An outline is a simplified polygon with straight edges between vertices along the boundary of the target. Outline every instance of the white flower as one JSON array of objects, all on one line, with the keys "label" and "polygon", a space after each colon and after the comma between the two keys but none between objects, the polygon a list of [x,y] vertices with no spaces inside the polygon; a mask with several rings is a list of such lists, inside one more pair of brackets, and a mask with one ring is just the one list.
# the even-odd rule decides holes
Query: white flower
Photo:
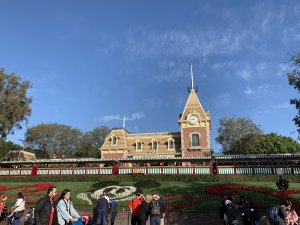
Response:
[{"label": "white flower", "polygon": [[110,195],[111,200],[124,201],[131,199],[131,195],[136,191],[136,188],[132,186],[106,186],[108,187],[101,188],[90,194],[90,192],[85,193],[81,193],[77,195],[77,198],[82,200],[84,201],[88,201],[88,205],[92,205],[92,199],[98,200],[103,192],[105,192]]}]

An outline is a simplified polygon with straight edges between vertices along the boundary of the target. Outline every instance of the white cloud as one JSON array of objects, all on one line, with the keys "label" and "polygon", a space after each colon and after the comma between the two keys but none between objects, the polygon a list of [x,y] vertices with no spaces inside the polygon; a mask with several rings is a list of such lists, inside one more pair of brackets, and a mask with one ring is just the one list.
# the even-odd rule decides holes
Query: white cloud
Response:
[{"label": "white cloud", "polygon": [[253,91],[248,85],[245,90],[244,89],[244,93],[247,95],[249,95],[253,94]]},{"label": "white cloud", "polygon": [[245,94],[249,96],[259,96],[259,95],[268,93],[268,91],[270,87],[270,85],[268,84],[262,84],[264,85],[260,85],[256,87],[252,88],[249,86],[246,87],[244,91],[244,95]]},{"label": "white cloud", "polygon": [[242,69],[243,70],[237,72],[236,75],[242,79],[247,80],[245,81],[250,81],[253,75],[253,73],[249,68],[246,68]]},{"label": "white cloud", "polygon": [[232,60],[225,62],[215,63],[211,65],[211,68],[215,70],[222,70],[231,68],[235,68],[237,63],[236,61]]},{"label": "white cloud", "polygon": [[[114,120],[122,121],[124,117],[125,116],[121,116],[118,114],[114,114],[116,115],[109,115],[103,116],[100,120],[107,122]],[[126,117],[125,115],[126,120],[133,120],[140,119],[144,117],[144,113],[142,112],[135,112],[137,113],[133,113],[130,117]]]},{"label": "white cloud", "polygon": [[144,113],[142,112],[137,112],[135,113],[134,113],[130,116],[132,117],[126,117],[126,120],[131,120],[140,119],[144,117]]},{"label": "white cloud", "polygon": [[255,65],[257,72],[261,73],[261,72],[265,71],[266,67],[266,63],[265,62],[261,62],[257,64],[256,63],[256,67]]},{"label": "white cloud", "polygon": [[279,104],[272,106],[272,108],[277,110],[289,108],[291,107],[291,104],[289,103],[282,103],[280,104]]},{"label": "white cloud", "polygon": [[222,93],[219,97],[220,102],[224,105],[226,105],[230,104],[231,100],[231,95],[229,93],[225,92],[226,93]]},{"label": "white cloud", "polygon": [[290,71],[291,65],[290,65],[287,63],[283,64],[279,64],[277,74],[279,76],[286,76],[286,74]]},{"label": "white cloud", "polygon": [[101,120],[107,122],[113,120],[122,120],[121,116],[118,114],[114,115],[107,115],[102,117]]},{"label": "white cloud", "polygon": [[126,49],[130,57],[134,58],[149,58],[158,56],[165,57],[193,57],[205,59],[207,55],[216,54],[231,54],[240,50],[244,43],[246,43],[249,37],[247,30],[237,30],[230,28],[219,30],[212,29],[206,30],[195,28],[188,30],[169,30],[164,32],[158,33],[141,30],[131,30],[128,34],[128,41]]}]

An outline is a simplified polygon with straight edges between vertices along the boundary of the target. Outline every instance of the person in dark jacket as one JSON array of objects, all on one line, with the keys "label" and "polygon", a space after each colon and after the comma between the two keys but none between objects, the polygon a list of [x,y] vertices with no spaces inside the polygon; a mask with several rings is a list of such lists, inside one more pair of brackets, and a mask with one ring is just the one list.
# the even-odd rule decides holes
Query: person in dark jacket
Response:
[{"label": "person in dark jacket", "polygon": [[146,225],[146,223],[150,214],[150,209],[149,207],[152,200],[152,195],[147,195],[145,200],[144,196],[143,198],[142,196],[142,202],[140,206],[139,217],[140,221],[140,225]]},{"label": "person in dark jacket", "polygon": [[35,216],[35,221],[36,225],[53,225],[57,223],[54,220],[54,197],[56,196],[57,192],[56,186],[55,188],[54,186],[47,189],[47,195],[37,201],[35,209],[35,213],[34,218]]},{"label": "person in dark jacket", "polygon": [[112,201],[111,201],[109,209],[110,225],[114,225],[116,216],[117,216],[118,212],[117,205],[118,207],[118,202],[114,200]]},{"label": "person in dark jacket", "polygon": [[223,198],[219,203],[219,214],[220,218],[222,221],[223,225],[226,225],[227,222],[226,221],[224,215],[225,217],[226,211],[225,202],[228,198],[228,196],[226,195],[224,195]]},{"label": "person in dark jacket", "polygon": [[287,221],[287,214],[286,209],[288,208],[289,204],[289,202],[287,201],[283,201],[280,205],[276,205],[271,207],[268,211],[267,216],[270,224],[273,225],[285,225]]},{"label": "person in dark jacket", "polygon": [[107,225],[107,213],[109,208],[109,204],[105,196],[106,195],[102,195],[98,201],[97,202],[96,207],[97,219],[96,224],[99,225]]}]

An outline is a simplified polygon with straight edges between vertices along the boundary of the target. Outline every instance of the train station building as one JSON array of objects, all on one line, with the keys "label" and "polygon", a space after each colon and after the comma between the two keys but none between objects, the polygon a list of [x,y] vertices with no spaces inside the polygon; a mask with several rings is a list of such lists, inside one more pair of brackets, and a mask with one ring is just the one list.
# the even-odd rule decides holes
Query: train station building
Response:
[{"label": "train station building", "polygon": [[193,84],[193,77],[192,79],[192,86],[189,90],[189,94],[184,108],[179,117],[179,121],[174,121],[174,123],[178,122],[180,130],[179,132],[168,132],[146,133],[130,133],[125,129],[113,129],[106,138],[100,150],[101,154],[101,159],[143,158],[174,157],[205,157],[211,155],[210,135],[211,125],[210,114],[209,112],[205,112],[198,98],[196,89]]}]

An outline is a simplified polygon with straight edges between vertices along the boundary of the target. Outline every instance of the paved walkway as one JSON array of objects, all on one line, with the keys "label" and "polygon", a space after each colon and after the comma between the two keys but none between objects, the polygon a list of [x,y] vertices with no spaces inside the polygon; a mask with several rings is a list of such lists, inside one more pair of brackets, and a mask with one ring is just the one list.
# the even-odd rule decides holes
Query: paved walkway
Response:
[{"label": "paved walkway", "polygon": [[[167,213],[165,217],[164,225],[187,225],[185,224],[194,225],[222,225],[222,224],[218,216],[214,215],[210,215],[193,213]],[[116,220],[115,225],[129,225],[130,223],[130,216],[128,212],[120,212],[117,216]],[[25,217],[24,215],[21,220],[21,225],[24,225],[24,221]],[[6,221],[2,221],[1,220],[0,225],[6,225],[7,223]],[[81,215],[90,215],[92,214],[87,213],[81,212]],[[147,224],[149,225],[149,219]]]}]

